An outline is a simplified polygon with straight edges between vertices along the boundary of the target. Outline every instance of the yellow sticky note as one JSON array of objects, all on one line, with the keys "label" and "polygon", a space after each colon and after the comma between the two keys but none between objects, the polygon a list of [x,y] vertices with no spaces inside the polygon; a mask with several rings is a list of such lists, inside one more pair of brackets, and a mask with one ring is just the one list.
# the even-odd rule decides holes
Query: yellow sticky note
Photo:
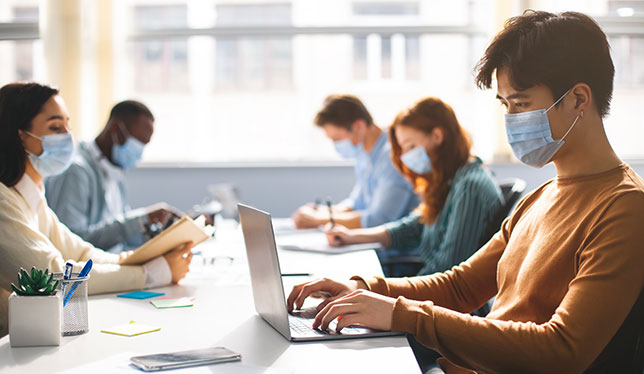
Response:
[{"label": "yellow sticky note", "polygon": [[101,332],[131,337],[132,336],[153,332],[161,330],[161,328],[135,322],[136,321],[130,321],[129,323],[117,326],[107,329],[101,330]]}]

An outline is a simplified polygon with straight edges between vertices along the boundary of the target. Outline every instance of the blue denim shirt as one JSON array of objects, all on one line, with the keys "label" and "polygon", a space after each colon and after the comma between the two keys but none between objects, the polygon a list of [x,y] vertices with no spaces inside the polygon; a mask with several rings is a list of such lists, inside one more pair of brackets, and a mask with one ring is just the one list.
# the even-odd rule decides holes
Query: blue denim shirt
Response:
[{"label": "blue denim shirt", "polygon": [[120,194],[117,197],[118,213],[109,208],[106,198],[105,179],[109,177],[102,171],[97,159],[91,149],[96,144],[86,143],[79,143],[73,164],[62,174],[47,178],[45,182],[45,193],[48,204],[62,222],[73,232],[96,247],[113,252],[135,248],[142,244],[145,239],[143,233],[143,220],[146,215],[143,209],[132,210],[128,207],[124,180],[116,180]]},{"label": "blue denim shirt", "polygon": [[349,197],[341,203],[357,211],[362,211],[361,221],[362,227],[374,227],[404,217],[416,207],[419,203],[418,197],[414,194],[411,184],[405,180],[396,169],[391,160],[390,149],[387,133],[383,132],[370,152],[360,151],[356,159],[355,171],[356,182]]}]

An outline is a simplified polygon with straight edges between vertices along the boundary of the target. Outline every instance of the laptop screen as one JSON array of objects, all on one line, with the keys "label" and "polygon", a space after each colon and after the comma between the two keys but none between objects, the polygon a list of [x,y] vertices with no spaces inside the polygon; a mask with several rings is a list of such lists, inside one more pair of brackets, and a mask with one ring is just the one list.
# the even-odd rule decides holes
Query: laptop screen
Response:
[{"label": "laptop screen", "polygon": [[283,335],[290,340],[290,331],[286,304],[277,252],[270,214],[242,204],[238,204],[238,211],[246,248],[255,307],[257,313]]}]

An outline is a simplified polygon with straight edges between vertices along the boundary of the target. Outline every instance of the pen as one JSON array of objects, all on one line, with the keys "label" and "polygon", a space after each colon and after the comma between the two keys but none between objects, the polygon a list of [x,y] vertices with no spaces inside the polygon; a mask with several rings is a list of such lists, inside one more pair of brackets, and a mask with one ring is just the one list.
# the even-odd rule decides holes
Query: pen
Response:
[{"label": "pen", "polygon": [[[67,280],[71,277],[73,269],[73,267],[72,263],[68,262],[65,265],[65,269],[63,275],[63,280]],[[66,282],[65,284],[63,281],[61,288],[61,292],[64,293],[65,291]]]},{"label": "pen", "polygon": [[331,227],[332,229],[335,225],[335,223],[332,212],[332,207],[331,200],[329,199],[327,199],[326,204],[328,208],[329,212],[329,222],[331,223]]},{"label": "pen", "polygon": [[[78,278],[82,278],[86,277],[89,273],[92,267],[93,263],[91,259],[89,259],[79,274]],[[67,293],[64,298],[63,303],[63,307],[66,305],[71,297],[75,290],[78,286],[80,282],[81,281],[77,281],[75,282],[74,282],[71,288]]]},{"label": "pen", "polygon": [[313,274],[309,273],[282,273],[281,276],[310,276]]},{"label": "pen", "polygon": [[69,262],[67,262],[65,266],[63,277],[64,280],[68,280],[71,276],[72,275],[73,265]]}]

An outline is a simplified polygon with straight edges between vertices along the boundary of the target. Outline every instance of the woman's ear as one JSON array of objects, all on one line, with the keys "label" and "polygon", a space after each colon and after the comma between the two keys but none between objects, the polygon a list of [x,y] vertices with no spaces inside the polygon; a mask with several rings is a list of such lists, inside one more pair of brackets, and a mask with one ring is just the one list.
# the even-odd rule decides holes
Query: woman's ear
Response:
[{"label": "woman's ear", "polygon": [[444,138],[444,130],[440,127],[433,127],[430,137],[433,143],[437,146],[438,146],[442,145]]},{"label": "woman's ear", "polygon": [[19,137],[24,144],[25,139],[28,137],[28,133],[27,135],[23,130],[19,129],[18,128],[18,133]]}]

